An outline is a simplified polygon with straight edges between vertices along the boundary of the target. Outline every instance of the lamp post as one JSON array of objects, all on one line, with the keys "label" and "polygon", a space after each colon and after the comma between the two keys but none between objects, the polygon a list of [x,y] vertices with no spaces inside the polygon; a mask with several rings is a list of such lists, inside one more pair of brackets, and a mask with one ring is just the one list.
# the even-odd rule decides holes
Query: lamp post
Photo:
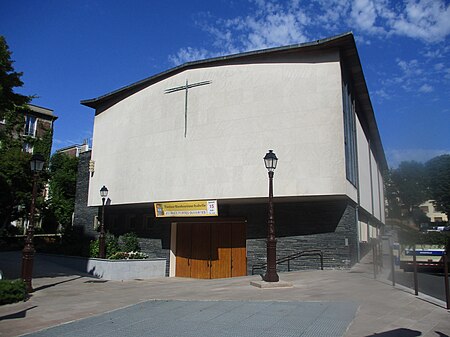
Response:
[{"label": "lamp post", "polygon": [[108,194],[108,190],[105,185],[100,189],[100,193],[102,200],[102,213],[100,229],[99,244],[99,258],[106,258],[105,236],[104,223],[104,218],[105,200]]},{"label": "lamp post", "polygon": [[276,247],[275,228],[275,224],[273,210],[273,181],[274,171],[277,165],[278,159],[272,149],[268,151],[264,158],[265,165],[268,171],[269,179],[269,197],[268,226],[267,249],[267,269],[266,273],[263,278],[265,282],[279,282],[279,277],[276,270]]},{"label": "lamp post", "polygon": [[33,173],[33,182],[32,197],[30,209],[30,214],[29,221],[26,233],[25,244],[22,253],[22,266],[21,275],[22,279],[26,284],[27,290],[29,293],[33,291],[32,284],[32,279],[33,263],[34,255],[35,251],[33,242],[34,234],[34,226],[35,204],[37,192],[37,179],[39,174],[42,170],[45,162],[45,158],[40,154],[34,154],[30,161],[31,170]]}]

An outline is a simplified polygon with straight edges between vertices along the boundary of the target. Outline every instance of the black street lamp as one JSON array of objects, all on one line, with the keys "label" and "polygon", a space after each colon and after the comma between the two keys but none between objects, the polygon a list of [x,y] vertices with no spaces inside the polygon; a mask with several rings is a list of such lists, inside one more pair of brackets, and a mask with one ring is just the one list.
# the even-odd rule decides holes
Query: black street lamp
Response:
[{"label": "black street lamp", "polygon": [[106,258],[105,236],[104,223],[104,218],[105,200],[108,194],[108,190],[105,185],[100,189],[100,193],[102,200],[102,214],[100,227],[99,246],[99,258]]},{"label": "black street lamp", "polygon": [[267,269],[266,273],[263,278],[264,281],[269,282],[279,282],[279,277],[276,270],[276,243],[277,241],[275,237],[275,224],[273,210],[273,181],[274,171],[276,168],[278,159],[272,149],[268,151],[264,158],[265,165],[268,171],[269,179],[269,197],[268,226],[267,249]]},{"label": "black street lamp", "polygon": [[32,197],[30,209],[30,214],[28,226],[26,231],[26,235],[24,248],[22,252],[22,266],[21,275],[22,279],[26,284],[27,290],[29,293],[33,291],[32,284],[32,278],[34,254],[35,252],[33,241],[34,235],[34,226],[35,204],[37,192],[37,181],[39,173],[43,170],[45,159],[41,154],[34,154],[31,159],[30,162],[31,169],[33,173],[33,182]]}]

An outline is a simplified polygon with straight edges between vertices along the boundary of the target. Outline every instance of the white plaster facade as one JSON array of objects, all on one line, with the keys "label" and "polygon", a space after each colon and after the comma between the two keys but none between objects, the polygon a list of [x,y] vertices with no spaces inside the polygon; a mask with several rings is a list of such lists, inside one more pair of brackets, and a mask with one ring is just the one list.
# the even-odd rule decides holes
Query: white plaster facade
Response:
[{"label": "white plaster facade", "polygon": [[[346,196],[379,221],[384,222],[384,198],[381,156],[374,153],[370,138],[364,131],[371,127],[362,124],[357,111],[356,125],[358,180],[356,187],[346,179],[342,87],[342,56],[338,47],[324,50],[300,52],[287,55],[273,55],[257,62],[245,59],[235,62],[180,67],[168,75],[158,77],[150,84],[103,108],[97,108],[94,126],[92,153],[95,168],[90,180],[88,206],[101,206],[99,191],[104,184],[108,187],[112,204],[127,204],[206,199],[228,200],[232,199],[251,200],[267,197],[267,175],[262,158],[268,149],[273,149],[280,161],[275,173],[275,193],[277,197]],[[164,90],[182,85],[187,82],[192,83],[211,80],[210,84],[189,89],[187,103],[187,135],[185,138],[185,91],[166,94]]]},{"label": "white plaster facade", "polygon": [[[334,61],[314,64],[306,62],[224,66],[185,71],[149,87],[127,98],[95,117],[92,158],[95,162],[95,173],[91,179],[89,204],[97,205],[101,202],[97,191],[106,184],[114,203],[123,204],[173,200],[206,199],[226,199],[264,197],[267,193],[266,174],[262,158],[269,148],[274,150],[280,159],[276,174],[276,196],[322,195],[347,194],[344,164],[340,67],[338,54],[332,53]],[[165,94],[164,90],[184,83],[187,78],[191,82],[210,80],[212,84],[190,89],[188,95],[188,115],[187,138],[184,137],[184,92]],[[354,198],[355,194],[351,189],[350,196]]]}]

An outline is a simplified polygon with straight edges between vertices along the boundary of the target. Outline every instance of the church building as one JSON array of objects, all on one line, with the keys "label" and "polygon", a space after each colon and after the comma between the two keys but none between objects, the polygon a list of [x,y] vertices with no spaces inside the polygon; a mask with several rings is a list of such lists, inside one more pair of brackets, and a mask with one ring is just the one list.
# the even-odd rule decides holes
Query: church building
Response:
[{"label": "church building", "polygon": [[[109,191],[105,209],[105,228],[115,234],[134,232],[142,239],[142,249],[153,257],[167,257],[167,276],[202,278],[224,278],[250,274],[253,267],[265,262],[268,212],[268,177],[263,158],[270,148],[279,157],[273,180],[275,230],[277,241],[277,257],[281,258],[302,251],[313,249],[323,251],[324,268],[347,268],[357,262],[364,250],[364,243],[377,236],[385,221],[383,172],[388,169],[378,129],[353,34],[347,34],[308,43],[248,52],[186,63],[97,98],[82,100],[82,104],[95,110],[89,184],[88,206],[101,208],[102,200],[99,191],[105,185]],[[317,268],[320,260],[312,256],[290,262],[291,269]],[[278,271],[287,270],[287,265],[279,264]]]}]

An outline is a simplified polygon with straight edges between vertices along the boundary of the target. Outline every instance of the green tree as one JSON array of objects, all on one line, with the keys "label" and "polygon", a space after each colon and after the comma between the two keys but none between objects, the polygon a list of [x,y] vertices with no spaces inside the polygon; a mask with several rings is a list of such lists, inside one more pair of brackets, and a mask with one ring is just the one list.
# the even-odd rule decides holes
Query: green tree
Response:
[{"label": "green tree", "polygon": [[387,216],[392,219],[400,219],[402,216],[399,193],[398,188],[392,179],[392,174],[393,170],[389,170],[385,175],[384,179],[385,187],[385,195],[387,202]]},{"label": "green tree", "polygon": [[23,112],[28,111],[27,103],[29,103],[32,98],[14,92],[15,88],[20,87],[24,84],[21,80],[22,73],[16,72],[13,67],[13,62],[11,59],[11,53],[4,37],[0,35],[0,120],[5,122],[0,125],[0,227],[2,227],[23,216],[29,208],[29,201],[31,197],[32,176],[29,167],[30,154],[22,152],[22,140],[19,136],[24,126]]},{"label": "green tree", "polygon": [[409,215],[412,215],[415,208],[417,208],[420,204],[429,199],[429,193],[427,183],[427,176],[424,164],[414,161],[405,161],[400,163],[399,168],[391,170],[390,175],[391,183],[395,186],[399,202],[402,209],[406,210]]},{"label": "green tree", "polygon": [[435,205],[438,210],[450,216],[450,155],[446,154],[434,158],[430,160],[426,163],[426,167],[428,176],[428,181],[430,192],[430,198],[434,200]]},{"label": "green tree", "polygon": [[78,158],[69,156],[63,153],[56,153],[51,157],[50,164],[50,169],[49,198],[47,202],[47,209],[46,211],[43,225],[47,231],[54,232],[59,225],[64,229],[72,224],[72,215],[74,210],[78,161]]}]

